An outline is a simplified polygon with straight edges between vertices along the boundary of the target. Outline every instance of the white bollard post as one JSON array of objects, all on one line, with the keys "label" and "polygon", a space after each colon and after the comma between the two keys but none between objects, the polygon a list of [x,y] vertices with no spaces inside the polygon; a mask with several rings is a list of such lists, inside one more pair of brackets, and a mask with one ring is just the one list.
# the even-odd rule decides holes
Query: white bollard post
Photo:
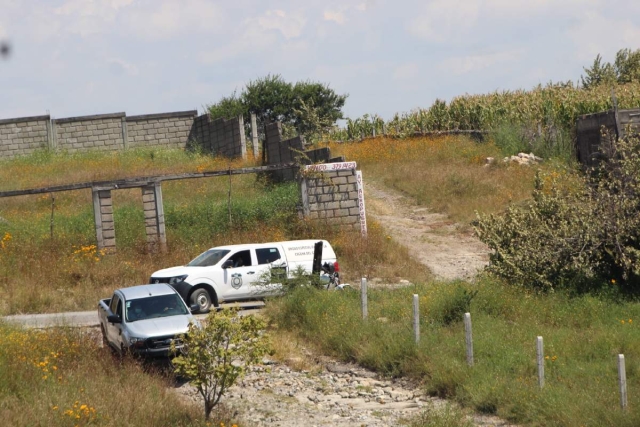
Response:
[{"label": "white bollard post", "polygon": [[420,328],[419,319],[420,315],[419,310],[419,297],[416,293],[413,296],[413,326],[415,342],[417,344],[420,339]]},{"label": "white bollard post", "polygon": [[472,331],[471,317],[470,313],[465,313],[464,318],[465,335],[466,349],[466,354],[467,362],[469,366],[473,366],[474,364],[473,346]]},{"label": "white bollard post", "polygon": [[362,316],[364,320],[366,320],[368,316],[367,295],[367,279],[362,277],[361,282],[361,296]]},{"label": "white bollard post", "polygon": [[626,411],[627,408],[627,385],[626,376],[625,361],[624,354],[618,354],[618,366],[619,384],[620,396],[621,408]]},{"label": "white bollard post", "polygon": [[543,341],[543,337],[538,335],[536,345],[537,362],[538,372],[538,379],[539,387],[542,388],[544,387],[544,360]]}]

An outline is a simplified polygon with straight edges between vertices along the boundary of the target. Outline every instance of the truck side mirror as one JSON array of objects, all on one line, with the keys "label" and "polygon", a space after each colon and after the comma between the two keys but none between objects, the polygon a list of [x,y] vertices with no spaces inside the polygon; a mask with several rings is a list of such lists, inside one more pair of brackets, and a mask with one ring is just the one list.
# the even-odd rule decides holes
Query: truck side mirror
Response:
[{"label": "truck side mirror", "polygon": [[192,304],[191,306],[190,304],[190,309],[191,313],[194,313],[199,311],[200,307],[198,304]]},{"label": "truck side mirror", "polygon": [[122,323],[122,320],[120,316],[112,314],[112,315],[107,316],[107,321],[110,323],[114,324],[118,324]]},{"label": "truck side mirror", "polygon": [[225,269],[232,268],[234,264],[232,260],[226,260],[222,265],[222,269]]}]

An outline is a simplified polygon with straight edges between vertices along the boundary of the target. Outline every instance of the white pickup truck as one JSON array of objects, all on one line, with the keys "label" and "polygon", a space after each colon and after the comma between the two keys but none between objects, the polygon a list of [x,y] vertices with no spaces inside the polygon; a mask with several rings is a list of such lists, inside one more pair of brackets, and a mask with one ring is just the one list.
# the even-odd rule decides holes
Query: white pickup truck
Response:
[{"label": "white pickup truck", "polygon": [[212,305],[217,307],[219,303],[267,296],[277,291],[277,286],[272,288],[264,287],[264,279],[275,272],[291,277],[301,267],[307,273],[312,273],[314,261],[314,247],[321,242],[321,256],[319,262],[329,266],[332,272],[340,271],[334,250],[326,240],[297,240],[256,244],[245,244],[214,247],[204,252],[184,266],[172,267],[154,272],[149,281],[154,284],[167,283],[176,289],[186,302],[198,305],[200,312],[208,312]]},{"label": "white pickup truck", "polygon": [[176,348],[180,348],[179,336],[187,332],[190,323],[198,323],[190,312],[198,307],[187,307],[184,301],[173,288],[165,284],[146,284],[116,290],[111,298],[99,300],[98,313],[103,339],[103,343],[122,355],[129,353],[142,356],[169,356],[172,342],[176,343]]}]

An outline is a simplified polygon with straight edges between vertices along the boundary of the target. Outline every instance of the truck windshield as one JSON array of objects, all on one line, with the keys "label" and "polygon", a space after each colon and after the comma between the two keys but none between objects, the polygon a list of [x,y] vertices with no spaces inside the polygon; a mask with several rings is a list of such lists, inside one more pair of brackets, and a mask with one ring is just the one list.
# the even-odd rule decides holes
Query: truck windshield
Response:
[{"label": "truck windshield", "polygon": [[226,255],[231,251],[223,249],[210,249],[197,257],[187,264],[187,266],[200,266],[204,267],[208,266],[212,266],[216,264]]},{"label": "truck windshield", "polygon": [[170,294],[143,298],[126,301],[126,318],[127,322],[178,315],[185,315],[189,312],[178,294]]}]

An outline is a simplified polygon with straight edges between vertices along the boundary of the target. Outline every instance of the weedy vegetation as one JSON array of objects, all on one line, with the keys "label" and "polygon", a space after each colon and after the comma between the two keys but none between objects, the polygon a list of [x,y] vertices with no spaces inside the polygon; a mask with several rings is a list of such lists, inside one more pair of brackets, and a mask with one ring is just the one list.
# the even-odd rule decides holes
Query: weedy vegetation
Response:
[{"label": "weedy vegetation", "polygon": [[[140,364],[131,360],[120,360],[110,356],[106,349],[99,348],[96,338],[75,329],[23,330],[0,322],[0,338],[3,347],[0,353],[0,401],[3,425],[24,426],[44,425],[57,427],[78,426],[167,425],[176,426],[203,427],[207,425],[202,416],[200,407],[183,399],[173,391],[174,379],[160,370],[151,375],[156,368]],[[232,425],[232,418],[221,411],[217,417],[228,425]]]}]

